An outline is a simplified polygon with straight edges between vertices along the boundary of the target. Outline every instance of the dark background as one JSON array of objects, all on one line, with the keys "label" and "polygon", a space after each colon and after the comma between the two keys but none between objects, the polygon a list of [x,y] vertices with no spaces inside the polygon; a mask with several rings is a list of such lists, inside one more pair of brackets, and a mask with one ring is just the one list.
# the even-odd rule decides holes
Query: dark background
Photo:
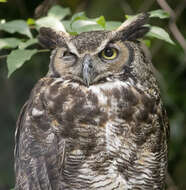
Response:
[{"label": "dark background", "polygon": [[[66,7],[70,7],[73,13],[81,11],[85,11],[89,17],[97,17],[103,14],[107,20],[124,21],[124,14],[136,14],[139,12],[159,9],[162,2],[166,2],[169,7],[165,6],[163,7],[170,12],[172,7],[172,23],[167,20],[154,19],[152,24],[160,26],[167,30],[177,45],[173,46],[157,39],[152,40],[150,49],[153,63],[158,71],[157,74],[162,92],[162,96],[168,113],[171,129],[171,133],[169,153],[169,173],[170,175],[168,180],[169,190],[174,190],[178,189],[182,190],[186,190],[186,103],[186,45],[183,39],[179,41],[175,40],[180,38],[179,31],[181,36],[186,38],[186,1],[184,0],[124,0],[61,0],[55,1],[47,0],[43,1],[39,0],[8,0],[8,3],[0,3],[0,19],[5,18],[7,21],[17,19],[24,19],[37,17],[45,15],[48,8],[53,4],[57,3]],[[22,106],[27,99],[34,84],[47,72],[49,60],[49,53],[34,55],[31,61],[25,63],[23,67],[15,72],[8,80],[7,73],[6,58],[0,58],[0,190],[8,190],[14,186],[13,156],[15,124],[17,119],[18,114]],[[0,31],[0,38],[11,36],[8,34]],[[10,52],[7,50],[0,50],[0,56]],[[174,27],[175,22],[178,28],[178,32]]]}]

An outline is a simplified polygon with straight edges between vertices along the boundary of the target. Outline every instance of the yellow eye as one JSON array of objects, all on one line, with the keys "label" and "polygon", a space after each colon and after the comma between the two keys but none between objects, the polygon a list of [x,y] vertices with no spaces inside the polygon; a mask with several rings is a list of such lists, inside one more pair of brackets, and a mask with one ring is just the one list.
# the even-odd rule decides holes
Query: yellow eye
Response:
[{"label": "yellow eye", "polygon": [[105,59],[110,60],[115,59],[117,57],[118,53],[116,49],[111,47],[109,47],[105,48],[101,53],[101,56]]}]

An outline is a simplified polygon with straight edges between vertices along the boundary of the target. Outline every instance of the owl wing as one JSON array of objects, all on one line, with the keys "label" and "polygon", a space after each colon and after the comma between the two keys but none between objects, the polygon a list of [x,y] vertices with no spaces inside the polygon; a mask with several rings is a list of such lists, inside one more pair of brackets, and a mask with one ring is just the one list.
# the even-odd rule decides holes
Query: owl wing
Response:
[{"label": "owl wing", "polygon": [[170,127],[168,118],[167,113],[165,108],[163,106],[162,111],[162,118],[164,122],[166,137],[167,137],[166,140],[167,138],[167,143],[168,143],[170,136]]},{"label": "owl wing", "polygon": [[34,108],[35,110],[36,103],[41,106],[41,99],[37,100],[37,103],[35,100],[38,95],[39,91],[36,89],[40,89],[37,87],[44,84],[39,83],[36,87],[29,100],[25,104],[22,109],[17,122],[15,138],[15,165],[16,183],[15,190],[51,190],[53,189],[58,190],[62,188],[62,186],[60,183],[59,176],[62,166],[61,160],[63,160],[62,156],[63,154],[59,154],[63,148],[63,144],[54,133],[51,132],[50,128],[50,122],[48,118],[47,112],[43,110],[43,114],[38,117],[33,117],[32,114]]},{"label": "owl wing", "polygon": [[24,113],[27,107],[28,103],[29,102],[26,102],[21,109],[18,119],[16,124],[15,139],[15,144],[14,153],[15,159],[17,158],[19,150],[18,151],[19,146],[18,148],[19,141],[19,137],[22,124],[23,120]]}]

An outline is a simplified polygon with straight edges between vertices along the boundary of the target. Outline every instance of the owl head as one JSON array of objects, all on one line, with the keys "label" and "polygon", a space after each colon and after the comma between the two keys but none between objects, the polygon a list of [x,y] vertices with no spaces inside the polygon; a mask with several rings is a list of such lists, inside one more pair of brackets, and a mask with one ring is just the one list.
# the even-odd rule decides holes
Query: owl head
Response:
[{"label": "owl head", "polygon": [[72,36],[64,32],[60,31],[56,31],[50,28],[46,28],[44,27],[40,29],[39,40],[41,44],[50,49],[54,49],[51,56],[51,61],[48,76],[53,77],[60,77],[64,79],[69,79],[80,83],[87,86],[105,81],[114,79],[122,76],[124,80],[127,80],[129,76],[134,75],[141,75],[137,72],[143,73],[143,69],[145,69],[140,62],[143,60],[140,57],[140,56],[137,39],[142,37],[148,32],[149,28],[143,25],[147,22],[149,15],[144,13],[130,19],[125,22],[117,29],[113,31],[96,31],[84,32],[76,36]]}]

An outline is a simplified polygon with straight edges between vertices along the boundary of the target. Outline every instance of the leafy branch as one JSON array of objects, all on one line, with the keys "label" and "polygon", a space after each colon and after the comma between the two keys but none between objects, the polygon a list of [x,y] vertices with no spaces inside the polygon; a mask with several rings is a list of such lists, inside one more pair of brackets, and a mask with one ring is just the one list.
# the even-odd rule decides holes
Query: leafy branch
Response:
[{"label": "leafy branch", "polygon": [[[105,20],[104,15],[97,18],[88,18],[84,12],[77,13],[72,15],[70,19],[64,19],[72,14],[69,8],[64,8],[55,4],[48,12],[47,16],[34,20],[33,18],[29,18],[25,21],[26,20],[15,20],[7,22],[4,19],[0,20],[0,30],[13,34],[16,33],[20,34],[21,38],[9,37],[11,38],[0,38],[0,49],[11,49],[10,54],[6,55],[1,55],[0,59],[7,58],[8,73],[8,77],[10,77],[12,73],[18,69],[18,68],[22,67],[25,62],[31,59],[31,57],[37,53],[45,52],[50,50],[45,50],[41,49],[39,50],[35,48],[35,44],[38,44],[37,35],[33,35],[33,32],[37,34],[40,28],[44,26],[46,27],[50,27],[56,30],[65,31],[72,35],[76,35],[80,33],[95,30],[113,30],[119,27],[123,22],[109,21]],[[148,46],[150,39],[156,38],[163,40],[171,44],[175,44],[174,43],[169,36],[169,35],[165,30],[157,26],[153,26],[149,25],[150,31],[146,35],[145,39],[149,39],[145,41]],[[159,17],[157,18],[164,19],[170,17],[165,11],[161,10],[150,11],[150,18]],[[126,15],[127,20],[133,16]]]}]

